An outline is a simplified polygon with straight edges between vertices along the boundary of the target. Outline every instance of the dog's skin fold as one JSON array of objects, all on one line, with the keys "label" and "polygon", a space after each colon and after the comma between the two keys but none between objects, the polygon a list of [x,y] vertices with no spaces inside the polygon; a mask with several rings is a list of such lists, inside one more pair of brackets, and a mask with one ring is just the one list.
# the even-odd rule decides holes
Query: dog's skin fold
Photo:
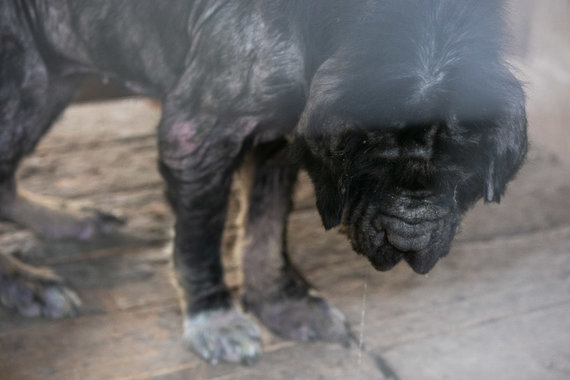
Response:
[{"label": "dog's skin fold", "polygon": [[[162,100],[162,117],[158,128],[159,168],[167,184],[167,196],[176,215],[174,257],[177,278],[183,290],[186,342],[208,361],[253,362],[261,352],[260,333],[255,323],[235,306],[224,282],[219,253],[232,177],[240,165],[243,191],[241,248],[244,258],[243,305],[276,333],[286,338],[347,343],[351,335],[343,315],[314,292],[287,257],[286,226],[297,169],[305,166],[314,184],[319,212],[326,229],[342,224],[356,252],[366,256],[378,270],[388,270],[403,259],[417,272],[426,273],[447,253],[463,213],[478,200],[497,203],[525,158],[527,146],[524,92],[503,59],[503,2],[496,0],[246,0],[95,1],[81,0],[0,0],[0,215],[47,237],[88,239],[103,235],[118,223],[111,216],[74,214],[38,204],[18,191],[14,178],[18,163],[33,147],[68,103],[83,75],[95,73],[122,81],[134,91]],[[14,264],[14,259],[0,255],[0,286],[4,304],[28,315],[63,316],[75,313],[78,298],[54,276]],[[46,292],[59,293],[56,303]]]}]

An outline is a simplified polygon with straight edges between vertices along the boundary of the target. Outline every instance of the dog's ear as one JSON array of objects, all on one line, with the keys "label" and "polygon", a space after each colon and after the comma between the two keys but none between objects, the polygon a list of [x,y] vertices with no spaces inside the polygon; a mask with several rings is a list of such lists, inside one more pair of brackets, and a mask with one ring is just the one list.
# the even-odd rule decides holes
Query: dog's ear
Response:
[{"label": "dog's ear", "polygon": [[527,122],[525,108],[525,99],[523,91],[518,82],[511,82],[509,101],[501,116],[495,119],[492,133],[488,137],[487,143],[492,147],[486,172],[485,187],[483,192],[485,201],[499,203],[508,182],[512,179],[523,163],[528,149],[527,132]]},{"label": "dog's ear", "polygon": [[308,169],[311,178],[318,176],[318,180],[313,180],[316,198],[316,205],[322,220],[325,229],[328,230],[340,224],[341,221],[346,199],[342,188],[338,183],[330,171],[328,171],[322,164],[319,168],[313,166],[313,170]]},{"label": "dog's ear", "polygon": [[338,175],[321,160],[316,157],[309,149],[306,142],[302,137],[298,137],[294,142],[290,151],[292,155],[292,160],[306,169],[313,183],[316,197],[316,205],[326,230],[330,229],[340,224],[346,200],[346,192],[343,185],[340,181],[342,177]]}]

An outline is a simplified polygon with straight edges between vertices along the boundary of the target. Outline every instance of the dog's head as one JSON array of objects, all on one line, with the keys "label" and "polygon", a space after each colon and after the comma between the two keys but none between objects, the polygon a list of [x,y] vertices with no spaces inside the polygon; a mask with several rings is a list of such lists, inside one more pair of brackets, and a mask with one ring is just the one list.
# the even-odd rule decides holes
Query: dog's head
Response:
[{"label": "dog's head", "polygon": [[[293,150],[295,156],[307,170],[314,184],[318,209],[326,229],[342,224],[355,250],[367,257],[377,270],[389,270],[403,258],[417,273],[427,273],[441,257],[447,254],[463,213],[481,197],[488,202],[499,202],[508,181],[512,179],[524,160],[527,148],[524,94],[520,84],[499,59],[486,56],[458,61],[445,57],[449,61],[439,65],[420,67],[389,62],[372,66],[369,62],[386,62],[386,58],[365,56],[358,58],[358,51],[339,49],[335,55],[323,63],[313,77],[308,102],[299,124]],[[487,59],[486,65],[481,65],[481,59]],[[415,58],[403,56],[411,62]]]}]

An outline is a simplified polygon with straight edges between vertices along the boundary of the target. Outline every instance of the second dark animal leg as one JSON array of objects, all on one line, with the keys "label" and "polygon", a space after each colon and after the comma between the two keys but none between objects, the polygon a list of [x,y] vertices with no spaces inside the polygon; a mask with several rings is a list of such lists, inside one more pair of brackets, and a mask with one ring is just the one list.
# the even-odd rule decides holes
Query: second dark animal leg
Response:
[{"label": "second dark animal leg", "polygon": [[199,115],[180,120],[185,115],[176,108],[171,110],[167,102],[159,129],[160,147],[160,170],[167,184],[167,195],[176,216],[174,248],[174,267],[180,289],[184,318],[184,339],[189,346],[203,358],[214,364],[221,360],[248,364],[256,360],[261,352],[261,340],[259,326],[235,306],[230,293],[224,282],[221,260],[221,245],[233,172],[238,163],[242,148],[242,140],[227,125],[233,126],[237,131],[243,126],[240,120],[223,121],[212,115]]},{"label": "second dark animal leg", "polygon": [[[11,88],[11,98],[18,106],[13,113],[2,113],[0,136],[0,218],[16,223],[45,238],[85,240],[95,238],[115,230],[122,222],[111,215],[95,212],[82,212],[73,208],[61,201],[46,200],[18,189],[15,172],[22,157],[31,152],[41,137],[70,100],[76,88],[76,78],[58,78],[52,75],[49,86],[42,89],[41,82],[35,87],[33,93],[26,93],[25,89],[17,85]],[[61,278],[55,275],[47,268],[36,268],[23,263],[0,246],[0,304],[25,316],[57,318],[76,315],[80,307],[81,303],[75,292],[66,286]],[[31,96],[33,100],[31,109],[24,108],[17,100]],[[10,89],[5,81],[2,85]]]},{"label": "second dark animal leg", "polygon": [[242,208],[246,207],[243,213],[243,229],[239,248],[243,257],[244,278],[242,299],[246,310],[252,312],[270,329],[281,337],[298,341],[312,341],[316,340],[349,344],[351,334],[344,315],[318,294],[302,276],[288,257],[286,237],[288,216],[292,206],[291,195],[298,170],[288,163],[287,144],[284,140],[260,146],[246,162],[242,171]]},{"label": "second dark animal leg", "polygon": [[[25,23],[13,23],[17,17],[8,6],[0,15],[0,62],[0,217],[17,223],[45,236],[83,238],[86,230],[98,230],[102,225],[97,218],[85,219],[60,209],[34,202],[17,189],[15,175],[19,163],[24,156],[32,152],[37,143],[70,100],[78,83],[78,77],[63,77],[50,71],[45,64]],[[4,247],[0,247],[0,304],[27,316],[61,317],[75,315],[80,305],[79,300],[75,293],[63,284],[63,280],[44,268],[35,268],[21,263]]]},{"label": "second dark animal leg", "polygon": [[[58,219],[51,219],[49,215],[57,215],[55,211],[51,212],[52,208],[33,202],[16,189],[15,172],[20,159],[26,154],[32,151],[37,142],[69,100],[75,89],[75,82],[51,77],[51,85],[42,88],[42,81],[37,78],[39,82],[33,91],[27,90],[18,82],[12,86],[5,81],[3,90],[9,93],[14,106],[13,112],[1,112],[0,123],[2,128],[0,132],[0,217],[15,222],[36,232],[41,232],[41,226],[58,229]],[[7,308],[12,309],[25,316],[58,318],[75,315],[80,307],[80,301],[75,292],[65,286],[63,280],[55,275],[48,268],[36,268],[23,263],[0,247],[0,303]],[[25,109],[18,100],[26,97],[33,100],[31,109]],[[66,220],[74,226],[78,221],[71,217]],[[3,53],[14,53],[8,58],[17,59],[17,51]],[[4,110],[9,110],[10,103],[4,103]],[[13,40],[9,46],[17,46],[17,40]],[[28,52],[33,57],[28,59],[33,60],[34,52]],[[11,60],[5,60],[2,64],[7,64]]]},{"label": "second dark animal leg", "polygon": [[51,72],[43,60],[31,35],[23,24],[21,31],[10,22],[2,20],[4,17],[10,19],[10,9],[0,16],[0,25],[10,25],[0,31],[0,218],[14,222],[46,238],[87,240],[108,233],[121,223],[117,218],[101,213],[81,212],[61,202],[47,201],[39,197],[32,196],[18,189],[16,182],[16,171],[19,163],[23,157],[31,153],[39,141],[71,99],[80,81],[79,76],[64,76]]}]

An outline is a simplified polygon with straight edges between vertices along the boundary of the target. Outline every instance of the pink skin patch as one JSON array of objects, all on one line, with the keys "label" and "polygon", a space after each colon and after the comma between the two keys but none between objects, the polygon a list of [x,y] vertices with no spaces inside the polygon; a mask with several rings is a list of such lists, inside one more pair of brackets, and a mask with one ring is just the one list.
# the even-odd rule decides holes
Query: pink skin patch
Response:
[{"label": "pink skin patch", "polygon": [[198,147],[195,141],[196,133],[196,124],[189,121],[185,121],[181,122],[178,122],[172,126],[167,136],[167,140],[171,145],[167,151],[163,152],[164,159],[168,161],[170,166],[176,169],[182,169],[183,158],[194,152]]},{"label": "pink skin patch", "polygon": [[185,122],[179,122],[175,124],[169,132],[168,137],[169,141],[174,141],[178,142],[177,147],[175,154],[185,155],[191,153],[196,150],[197,146],[192,140],[196,137],[196,126],[191,122],[187,121]]},{"label": "pink skin patch", "polygon": [[[172,169],[179,170],[184,170],[184,160],[192,155],[199,154],[207,154],[206,147],[198,142],[198,136],[197,127],[202,121],[198,118],[191,121],[182,121],[175,123],[169,131],[166,140],[169,145],[166,151],[161,152],[162,158]],[[231,126],[238,136],[247,136],[251,135],[259,124],[259,118],[246,116],[233,120]],[[241,149],[241,144],[237,144],[234,140],[233,143],[237,150]],[[219,143],[220,141],[213,140],[213,143]],[[202,152],[197,151],[202,148]]]}]

